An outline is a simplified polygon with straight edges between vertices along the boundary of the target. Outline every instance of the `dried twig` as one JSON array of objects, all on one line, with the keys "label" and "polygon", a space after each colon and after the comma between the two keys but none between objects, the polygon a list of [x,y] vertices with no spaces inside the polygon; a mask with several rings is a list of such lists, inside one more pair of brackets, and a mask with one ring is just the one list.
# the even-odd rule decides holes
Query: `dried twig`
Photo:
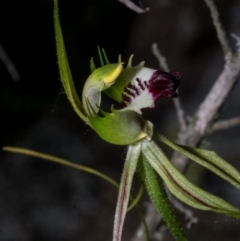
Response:
[{"label": "dried twig", "polygon": [[[181,144],[184,144],[192,146],[196,146],[200,141],[204,137],[208,130],[208,128],[214,120],[214,119],[220,108],[226,100],[240,75],[240,50],[228,65],[227,63],[223,70],[220,74],[215,83],[197,110],[191,122],[187,127],[186,131],[180,132],[179,136],[181,136],[182,140]],[[183,155],[175,154],[172,159],[172,161],[176,167],[183,172],[186,168],[188,164],[187,158]]]},{"label": "dried twig", "polygon": [[237,117],[225,120],[222,120],[217,122],[213,124],[209,131],[209,133],[211,133],[222,130],[225,130],[230,128],[235,127],[240,125],[240,116]]},{"label": "dried twig", "polygon": [[[217,10],[212,0],[204,0],[210,9],[215,28],[218,35],[219,41],[222,46],[224,50],[224,56],[227,60],[225,64],[224,68],[215,82],[213,86],[203,101],[198,108],[195,114],[187,128],[185,132],[180,132],[179,136],[181,136],[181,144],[196,146],[206,133],[208,128],[213,121],[220,108],[226,100],[240,75],[240,49],[238,49],[237,53],[233,55],[227,41],[219,19],[219,15]],[[184,171],[188,165],[187,158],[181,155],[174,154],[172,161],[179,169],[179,170]]]},{"label": "dried twig", "polygon": [[[181,144],[185,144],[191,146],[197,146],[198,144],[207,132],[209,127],[213,121],[220,108],[226,100],[234,86],[237,80],[240,76],[240,49],[238,49],[237,53],[233,55],[228,43],[225,37],[225,33],[221,25],[218,12],[212,0],[204,0],[210,9],[213,21],[218,37],[220,43],[223,49],[224,55],[226,62],[224,68],[215,82],[213,86],[195,113],[191,122],[187,126],[185,130],[181,130],[179,134],[179,141],[181,141]],[[182,172],[184,172],[188,164],[188,161],[186,157],[182,155],[174,153],[172,160],[173,164]],[[157,223],[152,223],[150,224],[148,223],[150,230],[157,227]],[[158,216],[157,212],[152,212],[150,215],[147,211],[146,216],[153,215]],[[139,241],[145,241],[142,238],[136,239],[133,238],[132,241],[138,240]],[[155,56],[158,56],[156,50],[156,46],[154,46]],[[150,218],[154,221],[154,216]],[[161,62],[163,60],[160,58]]]},{"label": "dried twig", "polygon": [[195,113],[193,122],[191,125],[195,132],[200,134],[202,137],[206,132],[207,128],[213,120],[219,109],[225,101],[237,80],[240,75],[240,50],[235,58],[233,58],[230,64],[226,65],[209,92],[199,107],[196,113]]},{"label": "dried twig", "polygon": [[[184,111],[181,105],[181,103],[180,98],[175,98],[177,99],[173,99],[174,104],[176,111],[181,131],[185,131],[186,129],[186,122],[184,114]],[[161,53],[156,43],[155,42],[152,46],[152,51],[154,55],[157,59],[159,63],[159,67],[163,69],[164,71],[169,72],[170,70],[167,64],[166,59]]]},{"label": "dried twig", "polygon": [[20,80],[20,76],[13,63],[8,56],[4,50],[1,44],[0,45],[0,58],[2,62],[3,62],[7,69],[13,80],[16,81]]},{"label": "dried twig", "polygon": [[214,26],[216,30],[219,41],[222,47],[226,62],[230,58],[232,58],[232,51],[226,38],[226,35],[221,24],[221,22],[219,18],[219,14],[217,9],[215,5],[213,0],[204,0],[210,10],[212,19],[213,21]]},{"label": "dried twig", "polygon": [[184,111],[181,105],[181,102],[179,98],[175,99],[173,99],[174,104],[176,111],[180,127],[181,132],[182,131],[185,131],[187,127],[186,124],[185,118]]},{"label": "dried twig", "polygon": [[236,47],[239,48],[240,48],[240,37],[233,33],[231,35],[236,41]]},{"label": "dried twig", "polygon": [[133,1],[127,0],[119,0],[119,2],[123,3],[125,6],[134,11],[137,13],[144,13],[150,10],[149,8],[144,8],[146,9],[141,8],[132,2]]},{"label": "dried twig", "polygon": [[166,59],[162,54],[159,49],[156,43],[153,43],[152,46],[152,52],[158,61],[159,63],[159,67],[163,69],[164,71],[169,72],[170,70],[166,61]]}]

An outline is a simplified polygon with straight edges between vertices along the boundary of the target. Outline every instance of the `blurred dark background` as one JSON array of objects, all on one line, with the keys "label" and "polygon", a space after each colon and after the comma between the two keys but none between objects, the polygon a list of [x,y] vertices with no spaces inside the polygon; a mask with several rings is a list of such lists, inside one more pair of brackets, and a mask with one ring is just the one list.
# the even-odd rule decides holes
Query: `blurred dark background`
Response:
[{"label": "blurred dark background", "polygon": [[[21,77],[20,81],[13,81],[4,64],[0,62],[0,108],[1,113],[0,140],[1,146],[15,146],[33,149],[93,167],[107,174],[116,180],[120,179],[126,147],[113,146],[103,141],[87,126],[75,114],[63,91],[59,77],[55,48],[52,10],[54,3],[50,0],[34,0],[30,1],[16,0],[0,1],[0,43],[16,67]],[[112,62],[116,62],[118,54],[122,53],[125,63],[133,52],[135,65],[144,60],[149,68],[158,68],[158,64],[151,51],[151,46],[155,41],[167,59],[170,68],[179,70],[183,78],[179,93],[189,119],[206,94],[223,68],[224,60],[211,20],[209,11],[203,0],[156,0],[134,1],[140,5],[149,6],[152,11],[141,15],[134,13],[116,0],[91,0],[85,1],[59,0],[60,18],[69,61],[76,86],[80,96],[82,87],[90,72],[89,61],[93,55],[97,59],[97,44],[105,48]],[[111,240],[114,214],[117,195],[117,190],[109,184],[91,175],[41,160],[0,151],[0,241],[60,241],[92,240],[101,241]],[[240,222],[221,215],[193,210],[195,215],[199,218],[199,223],[188,231],[190,240],[203,241],[240,240]],[[207,136],[204,146],[215,150],[240,170],[240,127]],[[189,178],[205,189],[224,198],[240,208],[240,192],[212,174],[193,164],[190,168]],[[143,114],[155,124],[156,131],[166,134],[169,138],[176,139],[178,126],[173,104],[170,99],[161,99],[154,110],[148,110]],[[231,32],[240,36],[240,1],[217,0],[216,3],[232,47],[235,48],[235,40],[230,37]],[[240,88],[238,84],[219,114],[219,119],[234,117],[240,114]],[[128,214],[124,229],[123,240],[129,240],[138,224],[138,216],[134,210]],[[139,185],[137,179],[133,191],[137,192]],[[183,215],[179,214],[182,224],[186,225]],[[145,208],[147,198],[140,204]],[[164,240],[173,240],[168,234]]]}]

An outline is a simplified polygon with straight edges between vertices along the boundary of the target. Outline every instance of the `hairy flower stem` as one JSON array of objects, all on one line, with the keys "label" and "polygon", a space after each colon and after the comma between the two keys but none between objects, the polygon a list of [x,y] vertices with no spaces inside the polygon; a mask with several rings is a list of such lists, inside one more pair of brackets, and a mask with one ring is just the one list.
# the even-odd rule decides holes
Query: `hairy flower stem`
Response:
[{"label": "hairy flower stem", "polygon": [[187,240],[186,236],[179,223],[177,219],[171,204],[168,198],[163,182],[161,178],[157,178],[155,172],[150,165],[144,154],[142,154],[138,163],[138,165],[137,169],[148,193],[152,201],[168,226],[172,234],[175,238],[178,241],[187,241]]}]

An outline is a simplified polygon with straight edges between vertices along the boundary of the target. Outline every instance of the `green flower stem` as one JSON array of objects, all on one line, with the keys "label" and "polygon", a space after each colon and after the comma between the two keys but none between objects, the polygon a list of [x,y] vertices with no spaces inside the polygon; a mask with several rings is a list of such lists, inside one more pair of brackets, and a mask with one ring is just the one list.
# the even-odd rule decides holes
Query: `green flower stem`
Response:
[{"label": "green flower stem", "polygon": [[173,235],[177,241],[185,241],[187,240],[186,236],[179,223],[177,219],[171,204],[167,196],[167,194],[164,187],[162,179],[156,177],[156,173],[155,172],[150,165],[147,160],[143,153],[140,157],[140,159],[138,163],[138,171],[147,191],[152,201],[168,226]]}]

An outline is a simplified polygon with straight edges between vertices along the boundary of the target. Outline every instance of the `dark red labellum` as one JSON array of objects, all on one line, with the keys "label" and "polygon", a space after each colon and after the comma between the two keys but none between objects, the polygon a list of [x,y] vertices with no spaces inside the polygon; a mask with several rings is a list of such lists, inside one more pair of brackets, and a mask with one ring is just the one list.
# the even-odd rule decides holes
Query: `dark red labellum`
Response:
[{"label": "dark red labellum", "polygon": [[161,97],[166,97],[171,98],[176,97],[179,95],[175,92],[178,87],[181,81],[181,77],[179,72],[174,70],[169,73],[162,71],[155,71],[148,82],[147,88],[152,95],[154,99],[155,100],[156,100]]}]

